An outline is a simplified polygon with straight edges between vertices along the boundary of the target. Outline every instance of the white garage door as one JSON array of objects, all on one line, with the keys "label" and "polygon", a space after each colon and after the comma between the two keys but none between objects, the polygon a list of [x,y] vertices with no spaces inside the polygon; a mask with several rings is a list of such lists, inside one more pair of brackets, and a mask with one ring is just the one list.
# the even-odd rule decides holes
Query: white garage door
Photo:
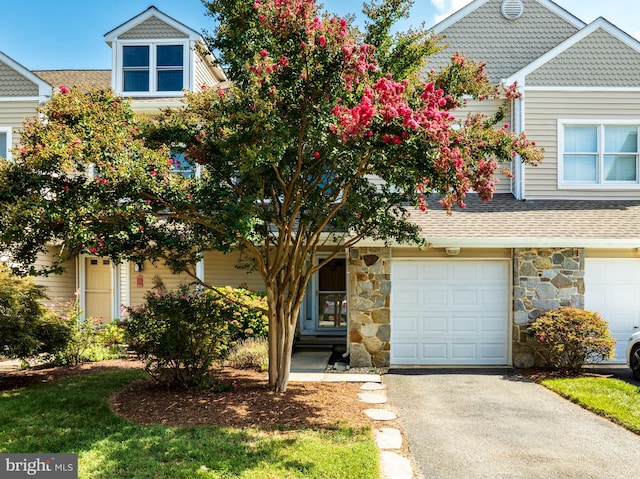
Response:
[{"label": "white garage door", "polygon": [[617,340],[615,358],[612,362],[624,363],[628,340],[635,327],[640,327],[640,260],[592,259],[586,258],[585,263],[585,309],[598,312],[609,324],[612,335]]},{"label": "white garage door", "polygon": [[505,261],[480,261],[396,260],[391,265],[391,364],[441,365],[504,365],[508,363],[509,296],[509,263]]}]

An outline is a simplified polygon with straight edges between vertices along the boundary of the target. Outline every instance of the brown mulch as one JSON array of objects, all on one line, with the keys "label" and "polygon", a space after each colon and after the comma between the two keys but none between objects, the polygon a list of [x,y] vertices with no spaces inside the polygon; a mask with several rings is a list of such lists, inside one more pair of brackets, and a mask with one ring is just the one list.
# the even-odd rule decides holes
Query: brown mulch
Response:
[{"label": "brown mulch", "polygon": [[[151,378],[135,381],[112,395],[109,403],[115,413],[133,422],[144,424],[160,424],[172,426],[206,425],[238,428],[293,429],[303,428],[360,427],[372,426],[372,421],[362,412],[371,406],[358,400],[360,384],[343,382],[321,383],[312,382],[290,383],[286,393],[278,394],[268,389],[266,373],[248,370],[224,369],[220,374],[220,384],[235,386],[223,392],[175,390],[168,389]],[[0,373],[0,391],[52,381],[65,376],[120,369],[142,367],[141,362],[130,360],[117,360],[98,363],[89,363],[74,367],[62,367],[46,369],[33,369]]]}]

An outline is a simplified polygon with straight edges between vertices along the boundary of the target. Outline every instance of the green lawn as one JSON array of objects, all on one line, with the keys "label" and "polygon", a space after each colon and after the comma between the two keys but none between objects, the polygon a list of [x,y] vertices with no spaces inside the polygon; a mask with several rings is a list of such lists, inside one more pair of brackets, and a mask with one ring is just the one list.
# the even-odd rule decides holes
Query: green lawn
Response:
[{"label": "green lawn", "polygon": [[640,388],[621,380],[609,378],[582,377],[581,378],[550,379],[540,382],[545,386],[578,404],[592,411],[602,415],[636,433],[640,433]]},{"label": "green lawn", "polygon": [[87,479],[153,479],[236,478],[264,479],[269,478],[368,479],[379,477],[378,452],[369,430],[336,429],[332,430],[270,431],[207,427],[190,427],[184,428],[136,425],[119,418],[110,411],[106,400],[111,393],[131,381],[144,376],[142,371],[130,370],[69,377],[55,382],[0,394],[0,453],[79,453],[79,477]]}]

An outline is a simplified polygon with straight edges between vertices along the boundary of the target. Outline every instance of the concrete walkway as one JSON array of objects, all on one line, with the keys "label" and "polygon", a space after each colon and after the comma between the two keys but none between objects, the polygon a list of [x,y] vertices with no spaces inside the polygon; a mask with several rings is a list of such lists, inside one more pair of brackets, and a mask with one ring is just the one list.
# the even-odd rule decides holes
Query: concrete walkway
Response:
[{"label": "concrete walkway", "polygon": [[515,479],[562,478],[591,479],[640,478],[640,437],[568,401],[539,385],[524,379],[510,369],[477,370],[433,369],[397,369],[384,376],[383,383],[387,385],[392,410],[399,414],[419,476],[427,479],[504,478]]}]

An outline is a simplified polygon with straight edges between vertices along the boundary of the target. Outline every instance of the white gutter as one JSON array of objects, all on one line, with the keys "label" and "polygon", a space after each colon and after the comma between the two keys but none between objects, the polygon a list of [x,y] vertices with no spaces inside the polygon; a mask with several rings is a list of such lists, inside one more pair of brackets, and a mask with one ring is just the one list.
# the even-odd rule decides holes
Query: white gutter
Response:
[{"label": "white gutter", "polygon": [[[440,238],[429,240],[429,248],[444,248],[448,247],[471,248],[531,248],[535,247],[556,248],[562,247],[573,248],[606,248],[615,249],[640,248],[640,238],[611,239],[603,238],[569,238],[563,237],[551,238],[463,238]],[[416,246],[411,244],[370,240],[364,239],[353,247],[376,247],[415,248]]]}]

